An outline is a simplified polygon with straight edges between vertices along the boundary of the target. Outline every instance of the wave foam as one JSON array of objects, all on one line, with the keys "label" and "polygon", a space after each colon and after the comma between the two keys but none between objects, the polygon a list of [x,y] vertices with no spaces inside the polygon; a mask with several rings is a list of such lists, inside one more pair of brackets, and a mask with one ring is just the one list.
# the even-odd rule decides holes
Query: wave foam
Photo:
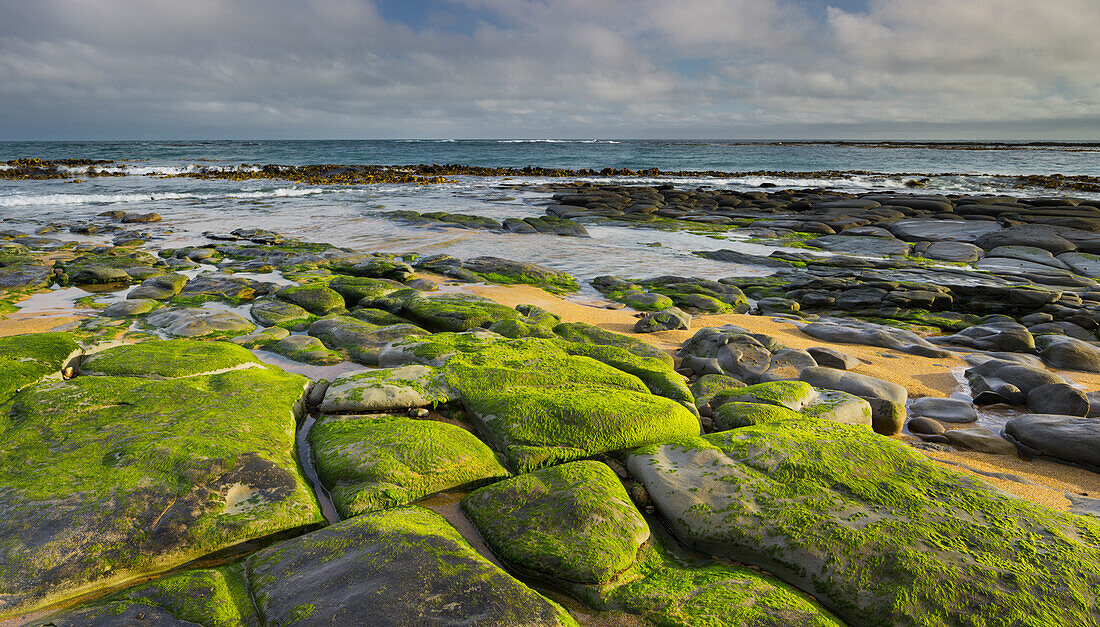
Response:
[{"label": "wave foam", "polygon": [[0,207],[47,205],[109,204],[124,203],[154,202],[180,200],[249,199],[295,197],[308,196],[327,192],[322,188],[305,188],[287,187],[268,190],[234,192],[219,194],[204,194],[171,192],[150,194],[142,193],[102,194],[50,194],[4,197],[0,199]]}]

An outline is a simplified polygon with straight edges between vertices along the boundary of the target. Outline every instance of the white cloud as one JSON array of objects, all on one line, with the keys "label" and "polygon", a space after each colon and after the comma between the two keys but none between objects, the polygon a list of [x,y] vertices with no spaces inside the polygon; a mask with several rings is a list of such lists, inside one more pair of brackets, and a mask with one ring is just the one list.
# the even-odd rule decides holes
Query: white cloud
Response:
[{"label": "white cloud", "polygon": [[445,15],[414,28],[386,19],[369,0],[37,0],[32,3],[0,0],[0,105],[12,114],[0,119],[0,137],[133,136],[438,136],[730,136],[804,134],[844,123],[928,129],[935,125],[993,125],[1010,137],[1021,122],[1085,128],[1100,139],[1100,4],[1093,0],[872,0],[867,11],[821,10],[794,0],[449,0],[452,6],[490,17],[466,32],[447,30]]}]

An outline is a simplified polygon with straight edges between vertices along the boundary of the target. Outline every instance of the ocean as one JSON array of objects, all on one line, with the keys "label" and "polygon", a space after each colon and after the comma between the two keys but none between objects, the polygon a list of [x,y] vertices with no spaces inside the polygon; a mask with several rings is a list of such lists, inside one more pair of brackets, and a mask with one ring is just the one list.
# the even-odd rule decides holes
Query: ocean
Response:
[{"label": "ocean", "polygon": [[[539,263],[571,272],[583,281],[604,273],[639,278],[663,273],[716,278],[741,274],[767,274],[765,269],[700,259],[690,251],[728,248],[764,255],[778,248],[732,235],[589,224],[590,239],[409,225],[380,215],[389,210],[441,211],[490,217],[499,220],[544,215],[548,194],[514,188],[518,183],[563,182],[559,179],[516,176],[455,176],[440,184],[313,185],[268,179],[212,180],[169,176],[203,168],[239,167],[243,165],[374,164],[384,165],[453,164],[515,168],[622,169],[693,173],[686,176],[578,177],[584,180],[734,189],[827,187],[853,193],[880,191],[930,194],[1067,195],[1098,199],[1100,192],[1035,187],[1019,177],[1056,175],[1100,177],[1100,144],[1083,142],[1037,143],[821,142],[662,140],[529,140],[216,141],[42,142],[0,142],[0,161],[23,158],[110,160],[112,164],[95,166],[126,175],[80,179],[81,168],[73,168],[73,178],[45,180],[0,180],[0,218],[3,229],[29,233],[53,229],[49,237],[96,241],[96,236],[69,234],[67,227],[105,211],[157,212],[165,221],[144,227],[156,247],[205,243],[204,232],[226,232],[238,228],[265,228],[310,241],[322,241],[368,251],[446,253],[460,258],[489,255]],[[734,173],[713,177],[705,172]]]}]

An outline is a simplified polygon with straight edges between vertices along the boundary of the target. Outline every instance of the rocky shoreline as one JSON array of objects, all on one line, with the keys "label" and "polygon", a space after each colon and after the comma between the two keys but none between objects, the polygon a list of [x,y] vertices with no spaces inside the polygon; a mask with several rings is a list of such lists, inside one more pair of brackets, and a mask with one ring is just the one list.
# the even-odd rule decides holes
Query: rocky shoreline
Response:
[{"label": "rocky shoreline", "polygon": [[[452,213],[395,212],[389,217],[432,228],[472,228],[581,237],[598,227],[698,230],[731,240],[781,243],[788,249],[763,256],[728,247],[694,254],[731,265],[730,277],[604,275],[581,280],[554,268],[493,257],[376,253],[293,239],[258,227],[210,234],[202,246],[158,247],[159,215],[106,212],[92,221],[0,232],[0,369],[0,624],[105,625],[133,622],[216,625],[318,624],[999,625],[1096,624],[1100,558],[1100,201],[1079,198],[846,194],[826,189],[749,191],[553,181],[515,186],[544,195],[546,218],[477,221]],[[40,316],[21,314],[19,306],[51,296],[51,289],[80,287],[87,295]],[[113,245],[52,239],[50,230],[112,238]],[[769,276],[738,276],[745,265],[773,270]],[[575,296],[586,283],[602,298]]]}]

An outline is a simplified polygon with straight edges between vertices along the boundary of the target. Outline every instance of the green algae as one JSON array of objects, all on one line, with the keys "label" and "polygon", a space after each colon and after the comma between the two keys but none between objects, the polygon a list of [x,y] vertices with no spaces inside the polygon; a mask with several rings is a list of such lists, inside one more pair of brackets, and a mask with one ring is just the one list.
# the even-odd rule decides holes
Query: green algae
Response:
[{"label": "green algae", "polygon": [[416,420],[396,416],[324,417],[315,424],[309,434],[314,462],[319,476],[331,495],[334,503],[344,519],[372,511],[404,505],[443,490],[479,484],[509,476],[492,451],[468,431],[450,424],[429,420]]},{"label": "green algae", "polygon": [[639,339],[623,334],[605,330],[599,327],[584,323],[576,322],[574,323],[560,323],[553,327],[554,334],[569,342],[584,344],[591,344],[605,346],[611,346],[626,350],[640,358],[656,360],[670,367],[674,366],[674,361],[671,355]]},{"label": "green algae", "polygon": [[649,538],[649,529],[614,473],[604,464],[592,461],[578,461],[539,470],[482,488],[468,495],[462,502],[462,506],[493,551],[513,567],[570,582],[603,584],[611,581],[634,564],[639,547]]},{"label": "green algae", "polygon": [[724,404],[729,402],[764,403],[783,407],[797,412],[817,397],[818,393],[810,384],[800,381],[774,381],[720,391],[715,394],[715,399],[712,403]]},{"label": "green algae", "polygon": [[263,362],[246,349],[233,343],[195,340],[174,339],[119,346],[94,353],[83,361],[79,369],[82,374],[137,377],[178,378],[245,367],[262,366]]},{"label": "green algae", "polygon": [[690,384],[689,388],[695,399],[697,407],[701,408],[715,400],[720,393],[746,386],[743,382],[727,375],[712,373],[703,375]]},{"label": "green algae", "polygon": [[43,383],[23,390],[1,408],[0,427],[5,445],[0,457],[0,583],[10,596],[2,614],[24,611],[148,573],[160,571],[246,540],[318,524],[323,520],[315,500],[299,472],[293,453],[296,409],[307,385],[305,378],[268,368],[252,368],[211,375],[162,380],[123,376],[81,376],[65,382]]},{"label": "green algae", "polygon": [[1018,625],[1093,624],[1099,619],[1095,593],[1100,579],[1100,523],[1011,497],[979,480],[944,469],[904,445],[861,428],[802,418],[640,448],[627,461],[632,473],[643,481],[658,508],[677,536],[690,545],[726,557],[756,563],[815,596],[852,625]]},{"label": "green algae", "polygon": [[41,333],[0,337],[0,403],[6,401],[20,389],[36,382],[49,375],[60,372],[70,357],[81,349],[71,334],[62,333]]},{"label": "green algae", "polygon": [[280,299],[298,306],[313,314],[322,316],[343,310],[345,305],[344,297],[337,291],[321,285],[303,285],[283,288],[274,295]]},{"label": "green algae", "polygon": [[796,419],[801,418],[802,414],[786,407],[767,403],[745,402],[725,402],[713,412],[714,429],[720,431],[789,419]]},{"label": "green algae", "polygon": [[436,369],[414,364],[395,368],[387,368],[346,375],[337,378],[327,389],[321,410],[327,413],[363,413],[442,405],[456,399],[455,393],[442,379],[442,375]]}]

